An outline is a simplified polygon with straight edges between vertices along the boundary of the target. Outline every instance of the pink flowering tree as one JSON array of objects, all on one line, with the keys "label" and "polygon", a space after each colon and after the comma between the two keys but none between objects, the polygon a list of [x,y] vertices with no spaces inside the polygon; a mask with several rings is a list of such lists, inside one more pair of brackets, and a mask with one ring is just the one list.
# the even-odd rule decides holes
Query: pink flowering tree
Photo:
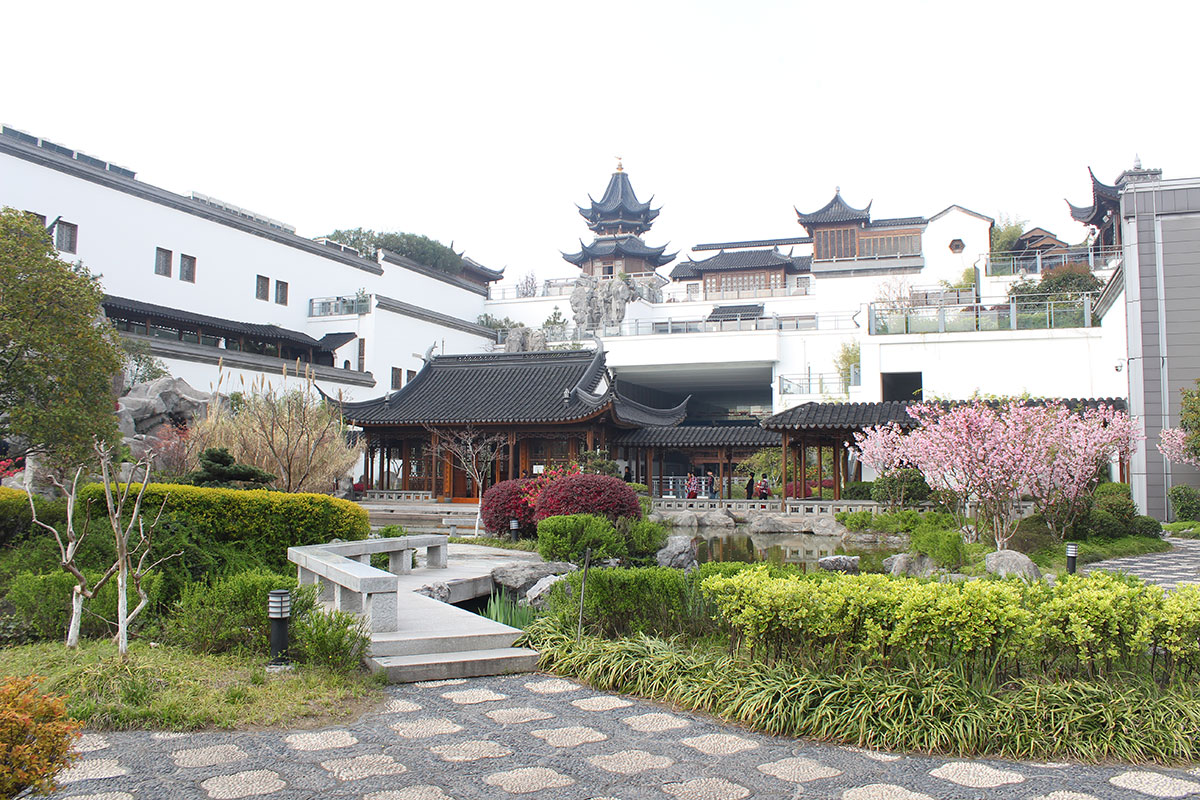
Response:
[{"label": "pink flowering tree", "polygon": [[1169,461],[1200,468],[1200,379],[1197,379],[1197,388],[1181,390],[1180,417],[1180,427],[1166,428],[1160,432],[1159,452]]},{"label": "pink flowering tree", "polygon": [[899,468],[911,466],[906,451],[908,440],[904,430],[897,424],[893,422],[886,425],[872,426],[854,434],[855,443],[846,447],[854,452],[860,462],[872,468],[877,474],[885,475]]},{"label": "pink flowering tree", "polygon": [[1160,438],[1157,448],[1166,459],[1174,463],[1185,464],[1200,468],[1200,458],[1189,449],[1189,433],[1181,427],[1161,429]]}]

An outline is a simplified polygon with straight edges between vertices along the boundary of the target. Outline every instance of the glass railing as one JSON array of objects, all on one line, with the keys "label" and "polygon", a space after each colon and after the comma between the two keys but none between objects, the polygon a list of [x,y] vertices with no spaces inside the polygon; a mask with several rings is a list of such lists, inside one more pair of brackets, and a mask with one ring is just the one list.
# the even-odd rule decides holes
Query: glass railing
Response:
[{"label": "glass railing", "polygon": [[886,335],[950,333],[1009,330],[1041,330],[1092,327],[1094,320],[1095,293],[1069,295],[1029,295],[965,304],[899,307],[895,304],[870,304],[868,318],[870,335]]},{"label": "glass railing", "polygon": [[985,273],[990,276],[1002,276],[1038,274],[1067,265],[1075,265],[1085,267],[1090,271],[1115,269],[1122,261],[1122,252],[1120,247],[1075,247],[1051,252],[1008,251],[985,254]]},{"label": "glass railing", "polygon": [[347,296],[316,298],[310,299],[308,317],[316,317],[346,315],[358,315],[370,313],[371,309],[371,295]]}]

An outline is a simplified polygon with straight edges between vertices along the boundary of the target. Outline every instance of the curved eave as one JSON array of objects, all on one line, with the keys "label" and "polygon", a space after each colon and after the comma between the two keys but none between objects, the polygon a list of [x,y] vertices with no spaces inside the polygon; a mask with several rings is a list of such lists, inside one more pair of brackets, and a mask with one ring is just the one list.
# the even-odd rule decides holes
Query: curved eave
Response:
[{"label": "curved eave", "polygon": [[[614,391],[613,416],[616,423],[630,427],[673,427],[679,425],[686,417],[691,395],[687,396],[682,402],[673,408],[665,409],[654,408],[634,401]],[[641,420],[633,418],[641,416]]]}]

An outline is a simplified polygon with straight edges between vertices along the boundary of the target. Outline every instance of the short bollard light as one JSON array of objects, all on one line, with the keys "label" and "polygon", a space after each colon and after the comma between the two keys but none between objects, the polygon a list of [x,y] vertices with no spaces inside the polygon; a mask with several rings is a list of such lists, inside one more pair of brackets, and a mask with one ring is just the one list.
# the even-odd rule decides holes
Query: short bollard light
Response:
[{"label": "short bollard light", "polygon": [[281,664],[287,662],[288,638],[288,621],[290,617],[291,603],[291,596],[289,590],[270,590],[268,601],[268,616],[270,620],[270,655],[272,664]]},{"label": "short bollard light", "polygon": [[519,532],[520,524],[518,519],[512,518],[509,523],[510,533],[510,539],[513,541],[517,541]]},{"label": "short bollard light", "polygon": [[1067,568],[1068,573],[1075,574],[1076,570],[1077,557],[1078,553],[1078,547],[1077,543],[1067,543],[1066,546]]}]

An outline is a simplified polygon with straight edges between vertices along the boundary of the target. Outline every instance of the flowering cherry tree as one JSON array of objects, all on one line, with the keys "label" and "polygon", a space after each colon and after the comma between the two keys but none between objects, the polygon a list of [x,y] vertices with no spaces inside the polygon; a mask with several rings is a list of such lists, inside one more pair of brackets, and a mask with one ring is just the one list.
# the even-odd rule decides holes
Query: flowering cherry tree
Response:
[{"label": "flowering cherry tree", "polygon": [[908,439],[903,429],[896,422],[868,427],[861,432],[854,432],[855,444],[847,446],[856,452],[858,460],[870,467],[880,475],[887,474],[899,468],[911,466],[906,454]]},{"label": "flowering cherry tree", "polygon": [[1189,450],[1189,433],[1181,427],[1175,428],[1165,428],[1161,430],[1159,442],[1157,448],[1166,459],[1174,463],[1187,464],[1200,469],[1200,459]]}]

